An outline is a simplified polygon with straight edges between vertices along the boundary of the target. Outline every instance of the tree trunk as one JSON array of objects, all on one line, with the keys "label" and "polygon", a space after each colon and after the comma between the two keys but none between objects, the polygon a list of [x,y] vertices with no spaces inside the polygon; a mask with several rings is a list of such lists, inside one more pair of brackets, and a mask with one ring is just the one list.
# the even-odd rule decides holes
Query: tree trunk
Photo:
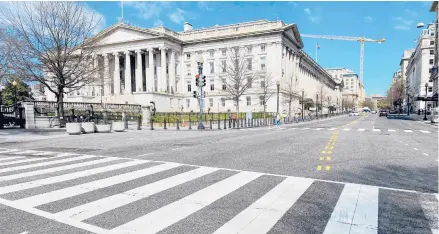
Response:
[{"label": "tree trunk", "polygon": [[289,102],[289,106],[288,109],[289,107],[288,114],[289,112],[289,117],[291,117],[291,107],[292,103],[292,99],[290,96]]},{"label": "tree trunk", "polygon": [[61,127],[65,127],[66,119],[65,121],[64,115],[63,98],[63,89],[62,87],[58,87],[58,93],[54,94],[56,95],[57,105],[57,115],[59,120],[60,126]]}]

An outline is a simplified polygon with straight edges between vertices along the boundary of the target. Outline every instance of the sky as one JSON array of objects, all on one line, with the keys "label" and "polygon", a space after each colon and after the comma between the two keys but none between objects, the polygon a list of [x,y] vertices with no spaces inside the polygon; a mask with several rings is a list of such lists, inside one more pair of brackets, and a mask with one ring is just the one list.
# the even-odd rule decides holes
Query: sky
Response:
[{"label": "sky", "polygon": [[[366,43],[364,61],[364,83],[366,95],[377,94],[385,94],[391,82],[393,74],[399,69],[400,60],[405,49],[415,48],[415,41],[422,32],[416,26],[419,21],[427,24],[433,22],[435,14],[429,11],[432,2],[306,2],[302,1],[296,2],[144,2],[136,2],[132,1],[123,3],[124,20],[133,25],[141,27],[151,27],[162,25],[176,31],[182,31],[184,22],[190,22],[194,29],[205,28],[220,25],[265,19],[270,20],[281,20],[285,23],[296,23],[301,34],[365,37],[376,39],[386,38],[386,42],[381,44],[375,43]],[[360,54],[360,43],[353,41],[340,41],[322,39],[302,38],[304,45],[304,50],[315,59],[316,55],[316,42],[321,46],[318,52],[318,63],[324,68],[345,67],[359,74]],[[95,12],[100,19],[99,29],[104,29],[116,23],[121,19],[121,2],[87,2],[90,12]]]}]

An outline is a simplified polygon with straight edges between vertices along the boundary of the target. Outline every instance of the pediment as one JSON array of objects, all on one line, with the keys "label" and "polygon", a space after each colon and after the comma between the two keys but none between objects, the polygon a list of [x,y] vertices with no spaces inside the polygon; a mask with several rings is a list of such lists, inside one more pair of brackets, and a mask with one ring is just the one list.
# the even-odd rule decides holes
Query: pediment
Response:
[{"label": "pediment", "polygon": [[156,36],[152,34],[147,32],[143,32],[132,29],[119,27],[109,32],[97,39],[97,40],[94,45],[99,45],[112,44],[126,42],[135,40],[139,40],[155,38]]},{"label": "pediment", "polygon": [[302,41],[299,33],[296,26],[295,26],[291,27],[291,28],[287,30],[286,34],[293,40],[298,44],[302,46],[300,47],[303,47],[303,43]]}]

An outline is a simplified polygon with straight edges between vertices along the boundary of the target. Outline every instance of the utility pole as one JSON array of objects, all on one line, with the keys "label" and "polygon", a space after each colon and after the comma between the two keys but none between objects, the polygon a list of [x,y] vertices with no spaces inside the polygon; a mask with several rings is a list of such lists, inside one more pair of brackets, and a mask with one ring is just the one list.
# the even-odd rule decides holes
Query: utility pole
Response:
[{"label": "utility pole", "polygon": [[279,98],[280,84],[281,83],[277,82],[277,114],[279,114]]},{"label": "utility pole", "polygon": [[206,80],[204,76],[203,75],[203,57],[199,55],[197,63],[198,67],[198,71],[197,80],[199,80],[198,86],[199,88],[199,94],[198,94],[200,110],[199,113],[199,120],[198,129],[200,130],[205,129],[205,128],[203,124],[203,110],[204,106],[203,97],[204,99],[203,86],[207,85],[205,84]]},{"label": "utility pole", "polygon": [[318,119],[318,94],[316,94],[316,102],[315,107],[316,115],[316,119]]},{"label": "utility pole", "polygon": [[302,116],[302,121],[304,118],[304,90],[302,90],[302,114],[301,112]]}]

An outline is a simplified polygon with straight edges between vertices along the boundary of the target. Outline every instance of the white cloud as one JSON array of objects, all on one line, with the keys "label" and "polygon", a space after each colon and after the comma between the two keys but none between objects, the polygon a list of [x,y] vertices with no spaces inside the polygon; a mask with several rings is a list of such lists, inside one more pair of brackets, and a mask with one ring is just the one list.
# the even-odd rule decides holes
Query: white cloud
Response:
[{"label": "white cloud", "polygon": [[395,22],[394,28],[395,30],[404,31],[409,31],[411,29],[414,22],[413,20],[406,19],[402,17],[397,17],[392,20]]},{"label": "white cloud", "polygon": [[106,20],[104,15],[94,9],[89,7],[90,6],[85,5],[84,10],[85,15],[90,21],[95,22],[96,22],[96,27],[93,32],[95,35],[104,29],[105,29],[106,25]]},{"label": "white cloud", "polygon": [[199,9],[203,11],[211,11],[214,9],[210,7],[208,3],[209,2],[201,1],[201,2],[197,2],[199,3],[197,4]]},{"label": "white cloud", "polygon": [[158,19],[154,21],[154,27],[162,26],[164,24],[162,20]]},{"label": "white cloud", "polygon": [[418,17],[419,15],[419,13],[411,10],[409,9],[405,9],[404,12],[407,16],[414,17]]},{"label": "white cloud", "polygon": [[365,16],[364,19],[365,22],[372,22],[373,20],[374,19],[370,16]]},{"label": "white cloud", "polygon": [[315,11],[310,10],[312,9],[306,8],[305,7],[304,12],[308,15],[308,19],[313,23],[320,23],[320,22],[322,18],[321,14],[320,13],[320,9],[316,9]]},{"label": "white cloud", "polygon": [[161,11],[162,11],[162,7],[160,3],[154,2],[123,2],[124,6],[133,8],[137,10],[138,10],[139,14],[138,15],[140,18],[147,19],[155,18],[159,16]]},{"label": "white cloud", "polygon": [[170,20],[175,23],[178,24],[184,24],[182,23],[186,20],[185,15],[187,15],[187,12],[179,8],[177,8],[176,11],[172,12],[173,13],[168,14]]}]

